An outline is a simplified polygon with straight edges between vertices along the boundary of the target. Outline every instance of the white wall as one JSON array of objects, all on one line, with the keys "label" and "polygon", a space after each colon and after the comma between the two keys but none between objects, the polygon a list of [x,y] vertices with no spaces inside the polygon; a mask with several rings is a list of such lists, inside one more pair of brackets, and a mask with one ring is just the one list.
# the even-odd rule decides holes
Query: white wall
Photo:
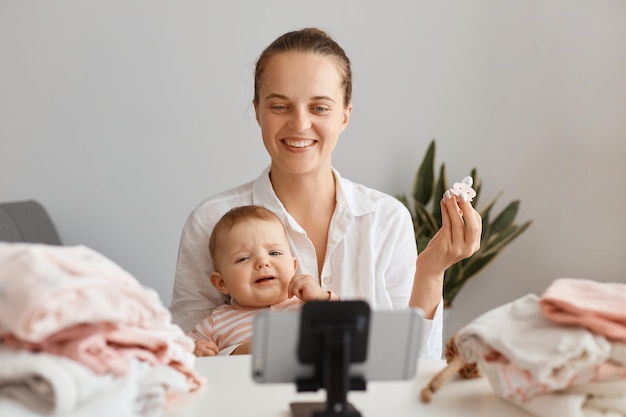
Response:
[{"label": "white wall", "polygon": [[253,65],[262,48],[284,31],[314,25],[325,29],[343,45],[354,63],[354,116],[336,151],[334,164],[344,176],[392,194],[408,192],[428,141],[438,138],[437,162],[446,162],[451,180],[461,179],[476,165],[484,181],[482,202],[503,190],[500,207],[518,197],[522,202],[518,221],[533,220],[533,226],[463,290],[457,301],[452,327],[459,326],[481,312],[529,292],[540,292],[555,278],[566,276],[626,282],[626,191],[626,4],[623,0],[417,1],[224,2],[144,0],[70,0],[20,1],[0,0],[0,201],[37,198],[49,209],[65,244],[85,244],[112,258],[144,283],[157,289],[165,303],[169,305],[180,230],[187,215],[202,198],[256,177],[268,161],[251,108]]}]

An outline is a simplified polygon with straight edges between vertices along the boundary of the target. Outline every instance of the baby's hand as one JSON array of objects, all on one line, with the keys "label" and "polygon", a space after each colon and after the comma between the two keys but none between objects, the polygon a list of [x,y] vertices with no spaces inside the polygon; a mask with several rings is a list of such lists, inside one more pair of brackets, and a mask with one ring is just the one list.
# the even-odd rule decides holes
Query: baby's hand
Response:
[{"label": "baby's hand", "polygon": [[330,299],[330,292],[323,290],[315,278],[309,275],[296,274],[290,282],[288,289],[288,296],[291,297],[295,295],[301,300],[305,302],[307,301],[320,300],[325,301]]},{"label": "baby's hand", "polygon": [[207,341],[202,339],[196,339],[195,342],[194,355],[198,357],[211,356],[216,356],[219,351],[219,349],[215,343],[211,341]]}]

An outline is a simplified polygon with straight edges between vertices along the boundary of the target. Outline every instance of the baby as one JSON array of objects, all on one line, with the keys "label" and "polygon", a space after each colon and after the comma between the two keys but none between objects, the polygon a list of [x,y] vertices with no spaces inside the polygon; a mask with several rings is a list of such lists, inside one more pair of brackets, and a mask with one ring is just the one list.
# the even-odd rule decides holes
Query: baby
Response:
[{"label": "baby", "polygon": [[209,239],[209,250],[213,260],[215,270],[210,276],[211,283],[220,292],[229,298],[228,303],[215,308],[211,314],[196,325],[192,333],[195,343],[195,356],[207,356],[250,353],[250,345],[254,316],[262,309],[299,309],[302,302],[314,300],[339,300],[338,296],[331,292],[322,290],[320,284],[310,275],[295,274],[297,267],[297,259],[292,255],[284,227],[279,218],[272,211],[260,206],[250,205],[230,209],[216,224]]}]

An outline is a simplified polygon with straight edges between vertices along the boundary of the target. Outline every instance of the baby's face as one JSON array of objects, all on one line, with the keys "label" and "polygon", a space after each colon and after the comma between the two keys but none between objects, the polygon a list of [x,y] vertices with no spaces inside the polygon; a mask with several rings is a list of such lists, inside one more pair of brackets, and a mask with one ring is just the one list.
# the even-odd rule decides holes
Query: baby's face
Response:
[{"label": "baby's face", "polygon": [[282,224],[278,221],[270,221],[253,219],[244,221],[233,227],[221,240],[218,250],[220,272],[230,295],[234,298],[236,303],[244,307],[265,307],[281,302],[287,298],[288,290],[288,285],[295,273],[297,263],[291,252]]}]

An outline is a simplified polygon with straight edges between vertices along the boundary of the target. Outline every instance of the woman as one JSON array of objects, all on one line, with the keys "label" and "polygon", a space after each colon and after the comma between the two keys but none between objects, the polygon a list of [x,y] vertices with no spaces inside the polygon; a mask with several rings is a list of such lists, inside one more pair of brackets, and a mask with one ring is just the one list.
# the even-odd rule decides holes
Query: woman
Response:
[{"label": "woman", "polygon": [[224,302],[223,296],[213,289],[208,278],[214,268],[206,247],[212,228],[225,212],[236,206],[252,204],[262,205],[275,212],[286,227],[295,256],[300,262],[298,273],[313,275],[322,287],[346,299],[366,299],[374,309],[418,307],[424,311],[427,340],[420,355],[441,358],[442,300],[443,276],[446,269],[459,260],[468,257],[479,248],[482,219],[469,203],[448,193],[442,200],[442,227],[425,250],[417,257],[412,221],[408,210],[393,197],[342,178],[332,166],[332,153],[342,132],[348,125],[352,109],[351,94],[352,87],[350,62],[340,45],[319,29],[304,29],[283,34],[265,49],[257,62],[255,76],[254,108],[265,146],[271,158],[271,164],[256,180],[206,199],[189,216],[182,233],[171,309],[174,321],[187,332],[214,308]]}]

